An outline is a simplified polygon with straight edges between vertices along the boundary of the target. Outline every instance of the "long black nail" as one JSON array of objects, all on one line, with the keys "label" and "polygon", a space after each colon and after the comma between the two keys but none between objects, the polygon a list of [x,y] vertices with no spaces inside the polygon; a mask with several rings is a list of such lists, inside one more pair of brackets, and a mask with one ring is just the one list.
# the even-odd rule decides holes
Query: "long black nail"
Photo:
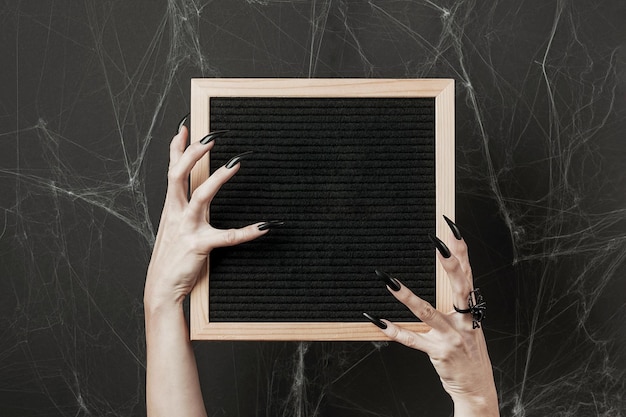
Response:
[{"label": "long black nail", "polygon": [[444,218],[449,227],[457,240],[462,240],[462,236],[460,231],[457,225],[453,222],[447,216],[443,215]]},{"label": "long black nail", "polygon": [[249,151],[241,154],[237,155],[229,160],[225,166],[228,170],[229,169],[235,166],[241,160],[245,158],[253,153],[253,151]]},{"label": "long black nail", "polygon": [[218,130],[220,131],[215,131],[211,132],[204,137],[199,141],[200,143],[205,145],[222,136],[228,132],[230,131],[226,130]]},{"label": "long black nail", "polygon": [[258,225],[258,230],[263,231],[263,230],[267,230],[272,228],[277,227],[284,225],[284,221],[275,220],[271,220]]},{"label": "long black nail", "polygon": [[400,282],[385,272],[379,270],[375,270],[375,272],[379,278],[381,278],[385,283],[388,287],[394,291],[399,291],[401,288]]},{"label": "long black nail", "polygon": [[450,251],[443,241],[436,237],[431,234],[428,235],[435,247],[441,254],[444,258],[448,258],[452,255]]},{"label": "long black nail", "polygon": [[190,115],[190,113],[188,113],[181,119],[178,125],[177,135],[180,132],[183,126],[187,121]]},{"label": "long black nail", "polygon": [[386,329],[387,327],[387,325],[379,319],[365,312],[362,314],[375,325],[381,329]]}]

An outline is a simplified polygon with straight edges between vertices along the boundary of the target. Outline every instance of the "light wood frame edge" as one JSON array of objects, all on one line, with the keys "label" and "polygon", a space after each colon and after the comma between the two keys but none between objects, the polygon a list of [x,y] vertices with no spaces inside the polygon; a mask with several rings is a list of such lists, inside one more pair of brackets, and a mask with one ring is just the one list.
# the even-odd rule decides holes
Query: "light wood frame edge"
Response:
[{"label": "light wood frame edge", "polygon": [[[416,97],[435,97],[435,159],[444,163],[436,163],[436,234],[445,241],[450,234],[443,218],[444,214],[454,221],[455,215],[455,154],[454,150],[455,126],[454,100],[455,94],[454,79],[238,79],[191,79],[191,142],[198,141],[210,131],[209,120],[209,107],[210,97]],[[209,284],[206,266],[190,296],[190,335],[192,340],[343,341],[384,341],[389,339],[369,322],[285,322],[255,323],[247,322],[211,323],[208,319],[208,302]],[[436,309],[443,312],[452,310],[452,295],[447,276],[440,263],[436,261]],[[191,189],[193,190],[209,176],[209,158],[207,154],[193,169],[191,175]],[[430,328],[422,322],[403,322],[400,326],[414,331],[425,332]]]}]

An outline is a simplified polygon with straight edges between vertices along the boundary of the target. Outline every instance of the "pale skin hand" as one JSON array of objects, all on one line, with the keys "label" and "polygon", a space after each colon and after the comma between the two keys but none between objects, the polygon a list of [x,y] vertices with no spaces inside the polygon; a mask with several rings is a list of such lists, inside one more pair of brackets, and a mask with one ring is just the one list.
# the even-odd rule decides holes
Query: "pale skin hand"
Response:
[{"label": "pale skin hand", "polygon": [[258,223],[239,229],[221,230],[213,228],[207,221],[210,202],[223,184],[236,174],[241,165],[237,164],[229,169],[221,167],[193,192],[191,199],[187,201],[188,176],[195,163],[214,146],[213,141],[206,145],[195,143],[186,148],[188,132],[184,125],[171,142],[167,192],[156,241],[147,275],[144,294],[147,354],[146,387],[147,416],[207,416],[201,393],[195,358],[191,345],[182,307],[183,300],[193,287],[205,265],[208,254],[215,248],[235,245],[255,239],[268,232],[258,230]]},{"label": "pale skin hand", "polygon": [[[399,291],[389,290],[396,298],[410,309],[418,318],[431,327],[427,333],[416,333],[402,328],[386,320],[382,320],[387,326],[382,332],[394,340],[412,348],[426,352],[440,377],[443,387],[453,400],[455,417],[484,417],[499,416],[498,403],[492,368],[482,329],[472,329],[472,314],[461,314],[454,311],[444,314],[433,308],[430,304],[414,294],[402,284]],[[439,260],[449,276],[453,294],[454,305],[462,309],[468,307],[468,295],[474,288],[467,247],[463,239],[457,240],[450,232],[449,247],[452,255],[447,259],[437,253]]]}]

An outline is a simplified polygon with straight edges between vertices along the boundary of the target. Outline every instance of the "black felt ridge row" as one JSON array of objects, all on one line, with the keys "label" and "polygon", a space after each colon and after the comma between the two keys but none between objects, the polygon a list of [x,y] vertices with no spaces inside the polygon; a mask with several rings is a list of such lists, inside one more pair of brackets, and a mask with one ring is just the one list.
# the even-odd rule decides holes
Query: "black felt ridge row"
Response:
[{"label": "black felt ridge row", "polygon": [[225,228],[271,219],[285,220],[285,226],[273,230],[259,241],[214,251],[210,258],[209,321],[362,321],[361,310],[393,320],[415,320],[411,313],[391,296],[373,272],[376,268],[395,273],[402,282],[428,301],[435,302],[435,256],[427,235],[434,232],[435,211],[434,142],[434,99],[211,98],[210,130],[230,130],[211,151],[211,171],[219,168],[235,154],[251,150],[255,153],[242,162],[238,174],[226,184],[211,205],[210,215],[213,226]]}]

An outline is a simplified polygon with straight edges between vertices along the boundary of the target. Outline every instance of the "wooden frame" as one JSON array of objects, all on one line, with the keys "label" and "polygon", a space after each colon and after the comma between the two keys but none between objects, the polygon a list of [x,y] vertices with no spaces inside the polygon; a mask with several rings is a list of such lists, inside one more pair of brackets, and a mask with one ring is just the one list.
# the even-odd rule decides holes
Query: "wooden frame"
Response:
[{"label": "wooden frame", "polygon": [[[416,98],[431,97],[435,99],[436,219],[436,234],[441,237],[448,236],[447,226],[442,218],[444,214],[454,220],[455,204],[455,153],[454,80],[448,79],[192,79],[191,84],[191,141],[198,141],[210,131],[209,120],[210,97],[367,97]],[[367,321],[359,322],[263,322],[209,323],[209,278],[206,268],[191,294],[190,333],[193,340],[274,340],[379,341],[388,339],[377,328]],[[447,276],[440,264],[436,261],[436,309],[445,313],[452,309],[452,296]],[[208,155],[196,165],[191,174],[191,184],[192,190],[209,176]],[[420,332],[428,331],[429,327],[421,322],[401,323],[404,328]]]}]

